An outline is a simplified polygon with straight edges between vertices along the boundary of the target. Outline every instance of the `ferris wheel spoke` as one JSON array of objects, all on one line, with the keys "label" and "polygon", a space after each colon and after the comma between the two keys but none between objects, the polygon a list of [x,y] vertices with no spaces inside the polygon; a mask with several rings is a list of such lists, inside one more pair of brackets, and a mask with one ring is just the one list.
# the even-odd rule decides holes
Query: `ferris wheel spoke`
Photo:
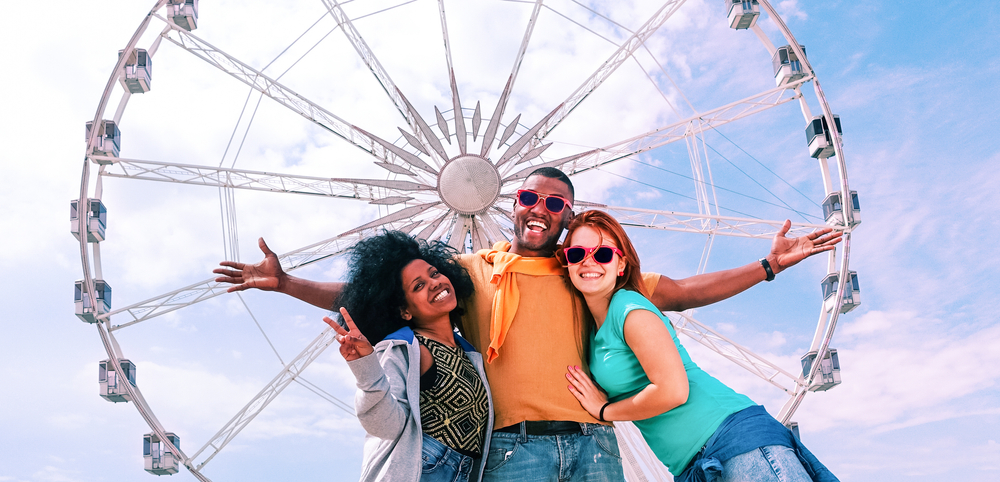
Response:
[{"label": "ferris wheel spoke", "polygon": [[493,239],[494,242],[502,240],[510,241],[514,238],[513,221],[513,213],[498,206],[494,205],[485,213],[479,217],[485,228],[498,234]]},{"label": "ferris wheel spoke", "polygon": [[[509,228],[504,227],[506,223],[512,225],[513,215],[513,210],[507,210],[497,205],[493,205],[488,212],[493,216],[494,221],[504,229],[509,232]],[[509,199],[513,199],[512,195]]]},{"label": "ferris wheel spoke", "polygon": [[[376,164],[396,173],[414,176],[416,175],[399,164],[410,164],[412,159],[402,160],[396,151],[387,149],[381,139],[377,139],[364,131],[276,81],[259,71],[181,28],[174,26],[172,32],[176,34],[177,38],[165,33],[164,37],[170,42],[221,70],[310,121],[348,141],[379,160]],[[398,169],[389,168],[395,165]]]},{"label": "ferris wheel spoke", "polygon": [[760,93],[655,130],[588,152],[583,155],[572,156],[547,163],[553,167],[558,167],[571,175],[581,173],[621,159],[678,141],[767,110],[797,99],[802,95],[795,92],[795,87],[811,80],[810,76],[788,84]]},{"label": "ferris wheel spoke", "polygon": [[[766,220],[704,214],[683,213],[670,211],[662,211],[622,207],[605,206],[594,203],[577,202],[577,205],[605,211],[615,216],[623,226],[628,226],[673,231],[750,238],[771,239],[782,227],[784,220]],[[792,223],[787,235],[793,237],[804,236],[816,230],[831,227],[836,230],[844,230],[843,226],[831,226],[822,224]]]},{"label": "ferris wheel spoke", "polygon": [[[457,250],[464,251],[466,238],[472,231],[472,220],[471,216],[464,214],[458,214],[455,218],[451,233],[448,239],[448,244]],[[473,246],[480,243],[473,234],[472,239]],[[474,247],[473,250],[477,249]]]},{"label": "ferris wheel spoke", "polygon": [[368,231],[379,227],[390,226],[401,221],[412,221],[417,216],[428,210],[442,205],[441,201],[436,201],[407,207],[389,214],[371,222],[362,225],[344,234]]},{"label": "ferris wheel spoke", "polygon": [[442,215],[429,221],[417,234],[416,237],[428,240],[437,239],[441,236],[435,236],[437,230],[447,219],[454,218],[457,214],[450,210],[446,210]]},{"label": "ferris wheel spoke", "polygon": [[101,175],[113,177],[144,180],[283,193],[305,194],[367,201],[380,204],[391,204],[411,200],[413,192],[434,191],[434,186],[411,181],[399,180],[325,178],[186,164],[95,156],[91,156],[93,160],[102,163],[110,163]]},{"label": "ferris wheel spoke", "polygon": [[509,236],[505,235],[504,227],[491,215],[487,214],[488,215],[477,216],[476,221],[477,223],[486,234],[490,242],[490,246],[497,241],[512,239]]},{"label": "ferris wheel spoke", "polygon": [[414,134],[418,134],[416,120],[412,111],[406,107],[399,90],[389,76],[387,72],[354,26],[352,21],[343,10],[337,0],[322,0],[327,8],[363,61],[376,78],[397,109],[414,132]]},{"label": "ferris wheel spoke", "polygon": [[685,0],[673,0],[666,2],[629,38],[575,91],[549,114],[549,118],[527,146],[528,150],[533,149],[577,107],[607,79],[621,65],[632,56],[637,49],[665,22],[675,13]]},{"label": "ferris wheel spoke", "polygon": [[481,221],[477,218],[473,218],[471,224],[470,235],[472,243],[472,248],[473,252],[492,247],[492,245],[497,239],[495,234],[491,233]]},{"label": "ferris wheel spoke", "polygon": [[398,156],[399,159],[413,167],[417,168],[436,175],[438,171],[419,158],[418,156],[410,153],[388,141],[384,140],[358,127],[353,128],[371,139],[376,143],[383,147],[386,151]]},{"label": "ferris wheel spoke", "polygon": [[124,323],[112,326],[108,331],[115,331],[177,310],[215,297],[225,293],[228,288],[225,284],[215,282],[213,278],[184,287],[177,290],[124,307],[99,316],[98,320],[106,320],[114,316],[127,316],[131,319]]},{"label": "ferris wheel spoke", "polygon": [[[447,66],[452,94],[452,98],[457,142],[462,155],[467,154],[467,134],[456,80],[452,60],[452,55],[450,41],[448,32],[446,14],[443,0],[438,0],[439,12]],[[446,138],[449,137],[445,126],[443,128]]]},{"label": "ferris wheel spoke", "polygon": [[[287,365],[242,409],[200,449],[191,457],[192,463],[198,470],[202,468],[230,442],[272,401],[292,382],[334,341],[336,334],[331,328],[327,328],[294,359]],[[205,457],[201,461],[197,462],[204,453]]]},{"label": "ferris wheel spoke", "polygon": [[[397,90],[402,100],[409,112],[413,113],[419,132],[423,135],[423,139],[426,140],[431,149],[420,149],[424,152],[432,155],[436,155],[439,161],[443,164],[449,157],[446,151],[440,141],[426,122],[413,107],[403,94]],[[408,142],[412,143],[411,139],[407,137]]]},{"label": "ferris wheel spoke", "polygon": [[[113,316],[128,316],[130,319],[124,323],[112,326],[108,331],[116,331],[215,297],[226,293],[231,284],[216,282],[214,277],[101,315],[96,318],[101,321],[106,320]],[[364,229],[358,228],[339,235],[280,255],[278,259],[284,271],[289,272],[321,260],[343,253],[361,239],[375,234],[375,229]]]},{"label": "ferris wheel spoke", "polygon": [[560,168],[566,164],[588,156],[593,156],[597,154],[599,150],[591,150],[551,161],[538,164],[530,165],[504,178],[503,181],[505,184],[512,183],[527,177],[535,170],[545,167],[551,167]]},{"label": "ferris wheel spoke", "polygon": [[[540,130],[546,122],[552,118],[556,111],[552,111],[510,146],[496,163],[497,170],[502,169],[504,165],[508,163],[517,156],[524,147],[528,145],[531,140]],[[528,155],[521,156],[515,164],[519,163],[523,159],[527,159]],[[541,153],[532,148],[529,152]],[[510,136],[506,132],[504,137]],[[515,122],[510,125],[516,125]]]},{"label": "ferris wheel spoke", "polygon": [[453,102],[454,118],[456,130],[456,137],[459,147],[460,152],[463,156],[467,153],[467,133],[457,85],[453,69],[450,73],[450,83],[452,92]]},{"label": "ferris wheel spoke", "polygon": [[746,348],[718,333],[691,317],[686,311],[682,313],[676,313],[679,317],[672,317],[676,330],[686,335],[764,380],[789,394],[793,394],[804,385],[800,378],[770,362]]},{"label": "ferris wheel spoke", "polygon": [[499,99],[493,115],[491,118],[484,136],[481,151],[481,156],[486,157],[488,154],[498,130],[500,121],[505,111],[507,103],[525,54],[526,50],[543,3],[542,0],[536,0],[535,5],[532,12],[513,65],[511,73],[508,77],[506,84]]}]

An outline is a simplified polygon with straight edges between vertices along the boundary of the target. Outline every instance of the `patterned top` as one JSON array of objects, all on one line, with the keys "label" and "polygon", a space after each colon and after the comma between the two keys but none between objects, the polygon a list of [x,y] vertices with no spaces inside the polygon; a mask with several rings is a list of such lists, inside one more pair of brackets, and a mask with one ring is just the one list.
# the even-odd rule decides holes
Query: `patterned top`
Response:
[{"label": "patterned top", "polygon": [[429,389],[420,388],[420,418],[423,431],[448,446],[464,454],[476,457],[481,455],[489,412],[489,404],[486,390],[474,366],[460,347],[451,347],[417,334],[418,341],[430,351],[433,361],[432,369],[436,371],[436,379]]}]

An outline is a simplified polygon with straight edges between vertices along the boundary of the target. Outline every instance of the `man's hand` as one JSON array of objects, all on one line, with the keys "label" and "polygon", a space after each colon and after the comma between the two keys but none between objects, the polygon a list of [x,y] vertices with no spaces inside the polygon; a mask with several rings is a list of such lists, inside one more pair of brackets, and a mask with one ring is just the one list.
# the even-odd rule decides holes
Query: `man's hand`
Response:
[{"label": "man's hand", "polygon": [[782,227],[773,239],[771,251],[767,258],[775,274],[798,263],[809,256],[834,249],[835,245],[841,241],[843,232],[827,228],[820,229],[807,235],[795,238],[785,237],[791,226],[790,220],[786,220]]},{"label": "man's hand", "polygon": [[259,246],[264,255],[264,259],[257,263],[250,265],[243,263],[228,261],[224,261],[219,264],[227,268],[214,269],[212,273],[224,275],[215,279],[216,282],[229,283],[234,284],[226,290],[232,292],[245,290],[249,288],[254,288],[266,291],[274,291],[279,289],[286,276],[275,253],[270,250],[263,239],[259,237]]}]

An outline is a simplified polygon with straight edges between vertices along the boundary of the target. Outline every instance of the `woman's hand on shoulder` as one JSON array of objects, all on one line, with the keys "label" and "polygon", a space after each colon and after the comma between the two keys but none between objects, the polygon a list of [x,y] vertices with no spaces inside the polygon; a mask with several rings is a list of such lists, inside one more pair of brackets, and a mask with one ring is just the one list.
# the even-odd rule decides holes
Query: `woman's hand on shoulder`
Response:
[{"label": "woman's hand on shoulder", "polygon": [[600,412],[602,408],[608,401],[607,395],[592,381],[589,375],[578,366],[569,366],[566,377],[570,382],[568,389],[578,400],[583,408],[595,418],[599,418]]},{"label": "woman's hand on shoulder", "polygon": [[347,330],[334,320],[329,317],[324,317],[323,320],[334,329],[337,334],[336,339],[340,345],[340,352],[346,361],[353,361],[373,353],[374,349],[370,343],[357,327],[354,321],[345,308],[341,307],[340,311],[347,325]]}]

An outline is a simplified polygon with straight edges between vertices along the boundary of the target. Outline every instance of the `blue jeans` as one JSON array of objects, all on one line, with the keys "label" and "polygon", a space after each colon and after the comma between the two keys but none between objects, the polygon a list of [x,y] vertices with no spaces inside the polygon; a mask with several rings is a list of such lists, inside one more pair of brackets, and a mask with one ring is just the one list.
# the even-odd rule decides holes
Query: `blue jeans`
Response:
[{"label": "blue jeans", "polygon": [[793,449],[780,445],[769,445],[733,457],[723,462],[723,472],[717,482],[811,482],[812,480],[799,460]]},{"label": "blue jeans", "polygon": [[422,442],[422,467],[421,482],[468,482],[471,471],[475,464],[473,459],[454,450],[425,433]]},{"label": "blue jeans", "polygon": [[621,482],[624,478],[621,459],[616,439],[612,427],[596,424],[581,424],[581,432],[572,434],[535,436],[515,433],[493,432],[485,465],[484,482],[513,480],[529,482],[581,481],[596,482],[610,481]]}]

